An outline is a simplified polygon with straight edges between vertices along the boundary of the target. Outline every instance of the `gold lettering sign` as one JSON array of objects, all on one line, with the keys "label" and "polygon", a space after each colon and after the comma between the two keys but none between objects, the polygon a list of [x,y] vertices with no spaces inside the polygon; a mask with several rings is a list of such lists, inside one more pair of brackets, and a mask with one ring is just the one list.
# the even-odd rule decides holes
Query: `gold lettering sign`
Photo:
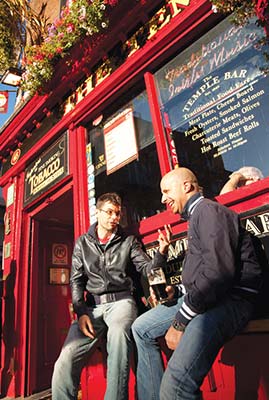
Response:
[{"label": "gold lettering sign", "polygon": [[[178,1],[174,0],[170,0],[168,3],[171,9],[172,16],[174,17],[181,12],[184,8],[190,4],[190,0],[184,0]],[[183,8],[182,7],[183,5]]]},{"label": "gold lettering sign", "polygon": [[191,4],[191,0],[185,0],[177,1],[175,0],[170,0],[161,7],[149,21],[142,26],[124,43],[117,48],[115,54],[110,57],[105,59],[94,68],[95,72],[82,83],[69,97],[64,104],[64,113],[65,115],[73,109],[92,89],[98,85],[120,66],[125,62],[125,60],[146,44],[154,35],[175,17]]},{"label": "gold lettering sign", "polygon": [[65,176],[67,175],[68,171],[68,167],[67,160],[68,162],[67,151],[67,135],[65,134],[33,163],[27,168],[25,175],[25,180],[24,203],[28,203],[28,202],[42,193]]}]

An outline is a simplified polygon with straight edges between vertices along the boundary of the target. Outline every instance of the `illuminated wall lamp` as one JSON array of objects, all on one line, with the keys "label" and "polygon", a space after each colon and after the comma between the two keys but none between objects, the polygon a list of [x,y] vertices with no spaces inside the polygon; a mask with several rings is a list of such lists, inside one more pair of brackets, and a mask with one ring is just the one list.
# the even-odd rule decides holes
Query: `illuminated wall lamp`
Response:
[{"label": "illuminated wall lamp", "polygon": [[12,86],[19,86],[20,83],[22,78],[23,71],[20,69],[12,67],[11,67],[7,70],[6,70],[2,77],[0,81],[3,85],[4,84]]}]

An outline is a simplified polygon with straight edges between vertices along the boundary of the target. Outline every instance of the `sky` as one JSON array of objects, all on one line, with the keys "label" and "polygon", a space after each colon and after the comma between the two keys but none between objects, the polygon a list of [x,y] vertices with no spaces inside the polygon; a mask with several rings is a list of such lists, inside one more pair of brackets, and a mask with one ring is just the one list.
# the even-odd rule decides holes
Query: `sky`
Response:
[{"label": "sky", "polygon": [[[0,82],[0,92],[3,91],[12,91],[10,92],[9,92],[8,109],[7,113],[0,113],[0,130],[2,127],[10,116],[13,113],[16,99],[16,94],[17,88],[13,86],[1,84]],[[0,186],[0,206],[3,202],[2,193],[2,189]]]},{"label": "sky", "polygon": [[0,113],[0,130],[1,128],[10,116],[13,113],[16,99],[16,93],[17,89],[16,87],[3,84],[0,83],[0,91],[10,91],[9,93],[8,108],[8,112],[6,113]]}]

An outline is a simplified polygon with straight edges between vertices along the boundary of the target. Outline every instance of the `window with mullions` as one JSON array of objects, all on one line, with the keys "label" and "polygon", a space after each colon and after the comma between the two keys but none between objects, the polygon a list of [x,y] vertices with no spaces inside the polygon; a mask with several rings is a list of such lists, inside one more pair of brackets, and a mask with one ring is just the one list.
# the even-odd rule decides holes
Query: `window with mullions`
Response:
[{"label": "window with mullions", "polygon": [[88,130],[88,141],[87,152],[88,174],[89,204],[91,223],[94,219],[95,205],[96,200],[102,193],[114,191],[120,194],[123,200],[124,219],[123,224],[129,225],[160,212],[164,207],[161,203],[160,182],[161,178],[152,124],[146,92],[142,92],[111,115],[101,121],[93,121],[92,125]]},{"label": "window with mullions", "polygon": [[268,155],[269,141],[269,115],[268,111],[269,97],[269,78],[264,72],[266,65],[264,54],[265,49],[259,44],[259,40],[264,34],[263,30],[254,23],[250,23],[245,26],[236,26],[232,24],[230,18],[226,18],[206,34],[176,57],[155,74],[165,129],[174,141],[179,165],[192,169],[198,177],[206,196],[212,197],[218,194],[231,173],[243,166],[254,166],[260,169],[265,177],[269,175],[269,159]]}]

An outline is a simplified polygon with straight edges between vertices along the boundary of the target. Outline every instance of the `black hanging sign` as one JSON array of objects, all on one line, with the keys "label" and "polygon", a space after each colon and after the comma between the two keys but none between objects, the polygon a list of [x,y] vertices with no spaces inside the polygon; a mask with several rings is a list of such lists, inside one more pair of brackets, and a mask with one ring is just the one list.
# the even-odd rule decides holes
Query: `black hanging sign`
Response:
[{"label": "black hanging sign", "polygon": [[24,189],[24,205],[29,203],[58,182],[64,177],[68,175],[68,158],[67,135],[66,133],[60,138],[26,169]]}]

